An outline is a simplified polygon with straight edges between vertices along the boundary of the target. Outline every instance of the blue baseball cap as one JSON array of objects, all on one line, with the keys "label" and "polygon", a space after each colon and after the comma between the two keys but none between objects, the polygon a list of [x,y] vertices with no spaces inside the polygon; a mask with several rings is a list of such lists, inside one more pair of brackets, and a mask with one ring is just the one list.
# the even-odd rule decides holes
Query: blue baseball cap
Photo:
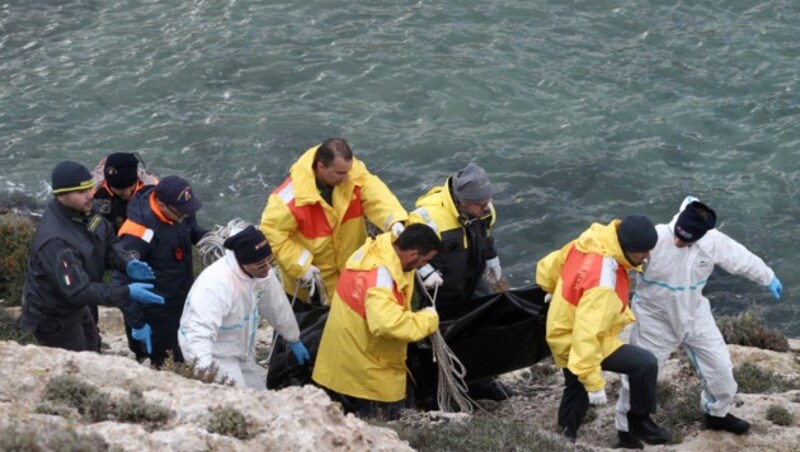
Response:
[{"label": "blue baseball cap", "polygon": [[193,193],[191,186],[186,180],[174,175],[170,175],[161,180],[156,187],[155,194],[157,200],[173,208],[183,215],[191,215],[198,211],[202,206],[202,202]]}]

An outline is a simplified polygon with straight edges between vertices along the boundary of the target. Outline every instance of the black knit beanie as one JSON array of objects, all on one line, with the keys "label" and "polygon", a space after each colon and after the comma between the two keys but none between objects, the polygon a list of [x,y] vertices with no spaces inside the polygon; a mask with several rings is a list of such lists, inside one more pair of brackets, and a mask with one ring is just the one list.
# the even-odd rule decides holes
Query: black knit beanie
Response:
[{"label": "black knit beanie", "polygon": [[685,243],[691,243],[696,241],[703,237],[709,229],[714,228],[716,221],[716,215],[714,211],[704,204],[698,201],[693,201],[684,208],[677,218],[674,229],[675,236]]},{"label": "black knit beanie", "polygon": [[634,252],[648,252],[654,248],[658,239],[658,235],[654,226],[650,219],[642,215],[629,215],[623,219],[617,232],[618,237],[621,248],[627,253]]},{"label": "black knit beanie", "polygon": [[270,245],[262,232],[252,226],[248,227],[234,235],[231,236],[224,241],[224,247],[233,251],[238,263],[244,265],[258,262],[269,257],[272,253]]}]

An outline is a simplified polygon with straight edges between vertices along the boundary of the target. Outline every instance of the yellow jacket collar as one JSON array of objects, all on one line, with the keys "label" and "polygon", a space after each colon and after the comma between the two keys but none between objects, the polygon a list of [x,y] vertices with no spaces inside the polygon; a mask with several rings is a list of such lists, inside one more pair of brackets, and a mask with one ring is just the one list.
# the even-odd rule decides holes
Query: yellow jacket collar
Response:
[{"label": "yellow jacket collar", "polygon": [[401,261],[394,248],[392,240],[392,233],[388,232],[379,235],[375,238],[369,238],[364,245],[351,257],[346,266],[348,269],[357,270],[371,270],[381,265],[388,269],[392,277],[397,283],[397,289],[402,292],[413,278],[413,271],[408,272],[404,272]]},{"label": "yellow jacket collar", "polygon": [[582,233],[575,242],[575,246],[579,251],[600,254],[604,256],[611,256],[620,264],[629,270],[643,271],[641,266],[632,266],[625,256],[618,239],[617,232],[622,220],[616,219],[606,225],[598,223],[593,223],[590,228]]},{"label": "yellow jacket collar", "polygon": [[[322,198],[317,187],[313,165],[315,155],[320,144],[305,151],[301,157],[291,167],[290,172],[296,201],[298,205],[314,204],[322,200]],[[360,186],[364,184],[366,176],[369,174],[364,164],[353,156],[353,165],[348,176],[348,180],[335,188],[345,190],[351,191],[354,186]]]}]

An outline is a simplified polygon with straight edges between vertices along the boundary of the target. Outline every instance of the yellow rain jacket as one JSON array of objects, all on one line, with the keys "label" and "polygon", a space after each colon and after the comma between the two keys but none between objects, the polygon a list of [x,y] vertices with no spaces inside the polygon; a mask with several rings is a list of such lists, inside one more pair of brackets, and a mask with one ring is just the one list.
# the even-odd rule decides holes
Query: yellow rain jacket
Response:
[{"label": "yellow rain jacket", "polygon": [[[328,297],[332,297],[339,277],[339,272],[350,256],[367,238],[365,218],[386,232],[394,222],[407,220],[407,212],[385,184],[379,178],[368,171],[365,165],[354,157],[353,164],[346,181],[334,187],[332,195],[333,207],[324,200],[318,191],[312,166],[318,145],[305,152],[290,170],[290,175],[269,197],[261,218],[260,229],[270,242],[278,266],[285,291],[290,294],[295,293],[296,280],[301,278],[312,264],[318,268],[325,283]],[[298,293],[298,298],[307,300],[307,291],[301,289]]]},{"label": "yellow rain jacket", "polygon": [[476,287],[483,275],[487,260],[497,257],[491,229],[494,225],[496,216],[494,206],[490,203],[490,214],[467,223],[462,221],[452,193],[452,176],[443,185],[434,187],[416,201],[416,209],[409,213],[408,224],[420,223],[425,224],[432,228],[442,240],[443,250],[432,259],[430,264],[442,273],[444,282],[438,292],[438,300],[443,302],[458,301],[472,298]]},{"label": "yellow rain jacket", "polygon": [[383,233],[375,239],[370,239],[351,257],[342,273],[320,343],[312,377],[318,384],[341,394],[379,402],[396,402],[406,398],[406,371],[405,364],[407,343],[421,340],[438,329],[439,319],[435,312],[427,310],[412,312],[411,307],[415,271],[404,272],[400,260],[392,245],[392,233]]},{"label": "yellow rain jacket", "polygon": [[629,270],[641,271],[641,267],[632,267],[624,255],[616,236],[621,220],[614,220],[608,225],[594,224],[576,239],[557,251],[551,253],[537,263],[536,282],[540,287],[553,296],[547,319],[546,337],[556,364],[560,368],[567,368],[575,374],[588,392],[598,391],[605,386],[600,363],[623,344],[618,335],[627,324],[633,322],[635,318],[629,307]]}]

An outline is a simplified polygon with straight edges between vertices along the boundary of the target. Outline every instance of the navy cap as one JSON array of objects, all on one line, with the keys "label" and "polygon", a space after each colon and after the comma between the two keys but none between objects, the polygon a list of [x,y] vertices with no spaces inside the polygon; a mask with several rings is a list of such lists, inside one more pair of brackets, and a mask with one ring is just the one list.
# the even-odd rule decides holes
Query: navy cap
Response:
[{"label": "navy cap", "polygon": [[91,174],[87,168],[79,162],[71,161],[63,161],[58,163],[51,173],[52,194],[58,194],[89,189],[94,187],[95,183]]},{"label": "navy cap", "polygon": [[183,215],[191,215],[198,211],[202,206],[202,202],[193,193],[191,186],[186,180],[174,175],[170,175],[161,180],[156,187],[155,194],[157,200],[173,208]]},{"label": "navy cap", "polygon": [[231,236],[224,241],[224,247],[233,251],[238,263],[244,265],[262,261],[272,255],[272,250],[267,240],[262,232],[252,226],[248,227],[234,235]]},{"label": "navy cap", "polygon": [[704,204],[698,201],[693,201],[687,205],[677,218],[674,229],[675,236],[685,243],[692,243],[703,237],[707,231],[714,228],[716,221],[716,215],[714,211]]},{"label": "navy cap", "polygon": [[138,160],[133,153],[113,153],[106,158],[104,169],[104,177],[110,187],[118,189],[124,189],[135,185],[138,179]]}]

